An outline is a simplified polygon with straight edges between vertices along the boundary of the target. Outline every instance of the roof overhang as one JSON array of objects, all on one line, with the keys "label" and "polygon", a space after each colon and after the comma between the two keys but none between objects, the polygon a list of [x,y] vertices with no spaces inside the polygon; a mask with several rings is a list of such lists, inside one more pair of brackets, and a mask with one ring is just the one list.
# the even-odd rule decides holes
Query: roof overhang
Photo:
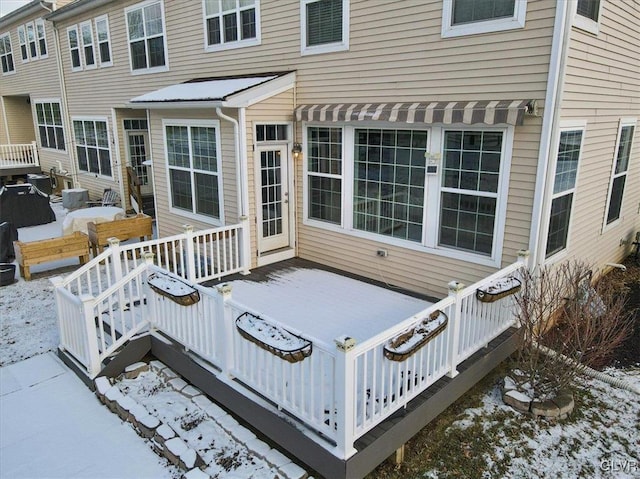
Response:
[{"label": "roof overhang", "polygon": [[297,121],[343,122],[366,121],[379,121],[409,123],[444,124],[476,124],[495,125],[500,124],[519,125],[523,123],[525,113],[535,114],[535,101],[519,100],[510,100],[488,101],[453,102],[422,102],[408,103],[330,104],[302,105],[295,109]]},{"label": "roof overhang", "polygon": [[1,17],[0,18],[0,28],[6,27],[8,25],[34,15],[41,12],[50,12],[55,6],[55,1],[44,1],[34,0],[19,8]]},{"label": "roof overhang", "polygon": [[109,3],[114,0],[76,0],[54,11],[45,17],[48,20],[55,23],[66,19],[74,17],[88,11],[93,10],[96,8]]},{"label": "roof overhang", "polygon": [[223,77],[199,79],[172,85],[132,98],[127,104],[128,108],[151,109],[202,108],[213,108],[217,107],[236,108],[247,107],[294,87],[295,81],[295,72],[280,72],[243,76]]}]

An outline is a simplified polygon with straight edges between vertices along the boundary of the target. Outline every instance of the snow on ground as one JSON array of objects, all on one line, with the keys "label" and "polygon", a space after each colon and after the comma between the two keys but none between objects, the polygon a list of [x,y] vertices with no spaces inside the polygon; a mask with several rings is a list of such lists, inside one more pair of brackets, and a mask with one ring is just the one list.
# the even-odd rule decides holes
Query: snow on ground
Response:
[{"label": "snow on ground", "polygon": [[[640,477],[640,399],[637,394],[613,387],[599,380],[580,378],[576,389],[576,408],[568,419],[558,422],[534,419],[516,412],[502,401],[500,387],[496,385],[484,395],[481,407],[466,410],[452,426],[463,431],[480,426],[487,438],[488,445],[484,455],[487,465],[484,477],[496,477],[523,478],[527,477],[569,479],[580,477],[629,479]],[[640,367],[626,370],[610,370],[606,372],[631,383],[640,384]],[[427,471],[426,477],[436,478],[442,475],[440,470]]]},{"label": "snow on ground", "polygon": [[100,403],[91,391],[53,354],[48,353],[0,369],[0,470],[0,478],[12,479],[29,478],[104,478],[177,479],[181,473],[153,452],[128,424],[123,422]]}]

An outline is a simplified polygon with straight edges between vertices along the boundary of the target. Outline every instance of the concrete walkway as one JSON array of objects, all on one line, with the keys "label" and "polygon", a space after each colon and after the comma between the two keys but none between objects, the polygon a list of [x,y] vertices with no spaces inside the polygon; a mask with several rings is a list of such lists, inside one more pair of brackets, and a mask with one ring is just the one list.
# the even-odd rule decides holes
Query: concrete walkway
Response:
[{"label": "concrete walkway", "polygon": [[37,478],[141,478],[158,479],[179,477],[180,473],[156,455],[128,424],[123,424],[117,416],[110,413],[74,374],[51,352],[11,365],[0,368],[0,479]]}]

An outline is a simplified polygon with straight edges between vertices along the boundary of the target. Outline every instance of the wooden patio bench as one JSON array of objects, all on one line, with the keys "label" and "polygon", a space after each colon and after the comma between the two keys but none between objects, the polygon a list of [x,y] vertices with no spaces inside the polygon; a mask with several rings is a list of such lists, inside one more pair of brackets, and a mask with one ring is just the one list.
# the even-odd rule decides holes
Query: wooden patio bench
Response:
[{"label": "wooden patio bench", "polygon": [[146,238],[151,239],[152,235],[152,218],[144,214],[139,214],[135,216],[119,220],[100,223],[91,222],[87,223],[88,237],[94,257],[101,252],[108,243],[108,239],[113,237],[117,238],[121,241],[125,241],[134,238],[138,238],[143,242]]},{"label": "wooden patio bench", "polygon": [[30,242],[14,241],[14,247],[16,259],[19,265],[21,276],[28,281],[31,279],[30,267],[34,265],[77,256],[81,264],[86,263],[89,259],[89,247],[88,238],[86,234],[79,232],[74,232],[73,234],[61,237]]}]

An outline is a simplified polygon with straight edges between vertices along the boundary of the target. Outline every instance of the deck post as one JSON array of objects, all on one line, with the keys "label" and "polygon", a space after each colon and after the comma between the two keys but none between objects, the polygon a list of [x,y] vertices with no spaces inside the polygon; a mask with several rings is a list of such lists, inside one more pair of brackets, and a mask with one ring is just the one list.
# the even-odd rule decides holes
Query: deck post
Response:
[{"label": "deck post", "polygon": [[184,225],[185,243],[186,265],[186,279],[192,282],[196,282],[195,254],[194,243],[194,232],[192,225]]},{"label": "deck post", "polygon": [[456,298],[452,309],[453,315],[449,318],[451,322],[451,329],[449,341],[449,352],[448,356],[450,364],[450,369],[448,375],[451,379],[458,375],[457,366],[459,342],[460,328],[462,301],[461,292],[465,286],[464,284],[454,280],[448,283],[448,296]]},{"label": "deck post", "polygon": [[335,400],[336,405],[337,419],[336,417],[337,424],[336,451],[339,458],[347,459],[357,452],[353,446],[354,442],[355,416],[355,358],[354,349],[356,344],[354,339],[348,336],[344,335],[334,340],[337,348],[336,361]]},{"label": "deck post", "polygon": [[37,148],[37,144],[36,140],[31,142],[32,154],[32,161],[35,165],[36,166],[40,166],[39,157]]},{"label": "deck post", "polygon": [[[148,282],[149,272],[149,266],[153,265],[153,260],[155,256],[151,251],[144,251],[143,256],[147,268],[144,274],[145,280],[143,283],[144,298],[146,298],[146,306],[143,310],[147,317],[143,317],[143,321],[147,321],[151,331],[156,330],[155,322],[157,318],[156,310],[157,306],[157,302],[152,300],[153,297],[151,293],[151,289]],[[141,305],[145,304],[141,297]]]},{"label": "deck post", "polygon": [[62,313],[60,301],[59,296],[60,294],[58,289],[62,287],[63,279],[61,276],[51,277],[50,280],[54,288],[54,295],[56,303],[56,307],[58,328],[60,339],[59,348],[61,351],[65,351],[65,346],[67,342],[66,328],[63,326]]},{"label": "deck post", "polygon": [[92,379],[100,373],[100,361],[94,311],[94,297],[88,294],[84,294],[79,297],[82,303],[82,310],[86,334],[86,348],[87,372]]},{"label": "deck post", "polygon": [[227,303],[232,298],[232,285],[225,283],[215,287],[218,293],[217,310],[215,316],[217,319],[214,324],[214,332],[217,328],[221,333],[217,335],[216,349],[220,353],[216,355],[221,362],[220,366],[223,373],[229,378],[233,378],[231,371],[235,368],[234,363],[234,352],[233,329],[234,325],[231,307]]},{"label": "deck post", "polygon": [[529,262],[530,252],[531,251],[527,250],[522,249],[524,250],[519,250],[517,254],[518,258],[518,262],[522,263],[525,268],[529,268]]},{"label": "deck post", "polygon": [[111,259],[113,271],[115,282],[119,282],[123,277],[122,270],[122,266],[120,246],[120,241],[117,237],[112,237],[107,239],[111,253]]},{"label": "deck post", "polygon": [[250,274],[251,258],[250,235],[250,224],[249,220],[247,216],[244,216],[240,218],[241,220],[241,247],[240,256],[242,269],[241,274],[246,275]]}]

